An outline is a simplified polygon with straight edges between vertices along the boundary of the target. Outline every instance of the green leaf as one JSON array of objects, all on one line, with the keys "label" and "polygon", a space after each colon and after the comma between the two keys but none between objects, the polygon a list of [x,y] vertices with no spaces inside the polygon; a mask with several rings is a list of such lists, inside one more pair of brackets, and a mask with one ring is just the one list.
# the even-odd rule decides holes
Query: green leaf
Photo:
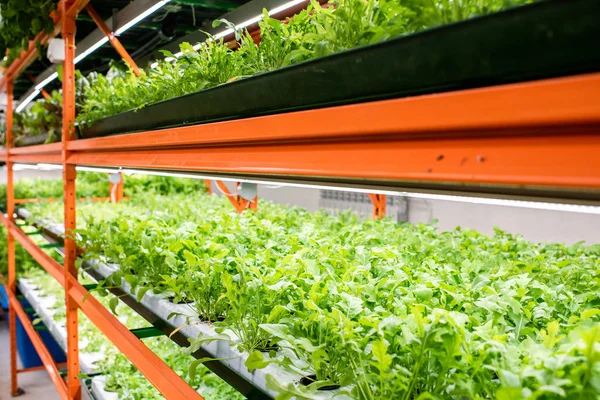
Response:
[{"label": "green leaf", "polygon": [[[141,302],[144,296],[151,288],[149,287],[144,287],[137,290],[136,300],[139,304]],[[169,319],[168,317],[167,319]]]},{"label": "green leaf", "polygon": [[373,356],[377,362],[376,364],[380,374],[384,373],[388,370],[391,365],[392,361],[392,357],[388,353],[388,345],[382,340],[372,343],[372,352]]},{"label": "green leaf", "polygon": [[114,297],[110,299],[109,303],[109,307],[113,314],[116,315],[117,315],[117,313],[116,309],[119,303],[119,299],[118,297]]},{"label": "green leaf", "polygon": [[592,308],[591,309],[587,309],[582,312],[581,314],[581,318],[582,320],[591,319],[593,316],[600,315],[600,309]]},{"label": "green leaf", "polygon": [[264,368],[270,364],[270,361],[265,359],[263,355],[260,351],[256,350],[251,353],[246,360],[244,365],[247,367],[250,372],[252,372],[257,369],[261,369]]},{"label": "green leaf", "polygon": [[288,383],[287,385],[283,385],[275,378],[270,374],[266,374],[266,384],[267,388],[272,390],[278,393],[276,400],[287,400],[291,399],[304,400],[316,400],[317,398],[314,394],[310,393],[308,389],[303,387],[297,386],[292,383]]},{"label": "green leaf", "polygon": [[191,379],[195,379],[196,377],[196,372],[198,365],[202,364],[205,361],[202,359],[196,359],[190,363],[188,372]]},{"label": "green leaf", "polygon": [[513,400],[518,399],[522,397],[522,391],[520,388],[510,387],[501,387],[496,391],[495,396],[496,400]]},{"label": "green leaf", "polygon": [[560,326],[558,321],[551,321],[547,327],[547,331],[542,329],[540,333],[543,338],[545,347],[549,349],[553,348],[559,340],[558,337],[558,333]]}]

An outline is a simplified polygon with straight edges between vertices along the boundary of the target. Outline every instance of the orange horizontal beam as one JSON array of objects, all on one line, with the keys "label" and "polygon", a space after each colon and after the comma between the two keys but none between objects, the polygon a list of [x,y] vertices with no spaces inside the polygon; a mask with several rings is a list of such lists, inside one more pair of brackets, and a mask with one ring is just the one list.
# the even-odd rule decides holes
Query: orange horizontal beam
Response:
[{"label": "orange horizontal beam", "polygon": [[412,97],[244,119],[99,138],[71,141],[66,146],[73,151],[87,151],[109,149],[132,149],[183,146],[202,146],[245,143],[345,139],[384,137],[422,137],[426,135],[441,137],[470,134],[498,130],[600,124],[600,73],[571,77]]},{"label": "orange horizontal beam", "polygon": [[62,159],[62,155],[59,153],[41,153],[37,154],[26,154],[12,155],[10,158],[11,161],[15,163],[24,163],[35,164],[39,163],[56,164],[61,164]]},{"label": "orange horizontal beam", "polygon": [[39,335],[36,331],[24,310],[21,304],[16,297],[12,290],[7,290],[8,297],[13,310],[15,311],[31,341],[38,355],[43,362],[44,366],[62,399],[67,399],[68,397],[66,385],[59,372],[53,358]]},{"label": "orange horizontal beam", "polygon": [[44,144],[22,147],[10,148],[8,152],[12,155],[28,155],[33,154],[56,153],[60,153],[62,150],[62,142],[57,142],[55,143]]},{"label": "orange horizontal beam", "polygon": [[106,336],[146,377],[167,399],[195,399],[202,400],[203,398],[192,388],[174,371],[170,368],[153,352],[130,331],[73,277],[69,276],[69,294],[88,317]]},{"label": "orange horizontal beam", "polygon": [[[17,373],[21,373],[32,372],[46,369],[46,366],[44,365],[40,366],[38,366],[26,368],[19,369],[18,368]],[[59,368],[66,367],[67,363],[65,362],[61,362],[63,363],[58,363],[54,364]]]},{"label": "orange horizontal beam", "polygon": [[116,165],[127,167],[286,176],[329,177],[378,180],[434,182],[456,182],[482,184],[504,184],[509,185],[579,187],[600,189],[600,136],[597,130],[591,134],[575,133],[565,130],[559,135],[539,135],[529,131],[530,136],[508,136],[500,137],[485,135],[463,138],[374,140],[366,142],[322,143],[312,143],[239,147],[218,147],[182,149],[147,150],[139,151],[74,153],[68,159],[68,163],[103,166]]},{"label": "orange horizontal beam", "polygon": [[0,213],[0,220],[14,237],[15,237],[24,249],[28,251],[37,262],[55,279],[64,287],[64,280],[63,267],[46,253],[28,236],[13,222],[8,219],[4,214]]}]

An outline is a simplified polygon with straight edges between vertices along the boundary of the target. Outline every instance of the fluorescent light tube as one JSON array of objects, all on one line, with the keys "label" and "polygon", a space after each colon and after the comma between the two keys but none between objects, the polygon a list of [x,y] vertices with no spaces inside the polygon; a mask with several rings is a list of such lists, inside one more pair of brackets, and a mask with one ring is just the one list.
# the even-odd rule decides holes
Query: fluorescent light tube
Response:
[{"label": "fluorescent light tube", "polygon": [[304,2],[306,0],[294,0],[277,7],[273,9],[268,12],[269,16],[273,15],[293,7],[300,4]]},{"label": "fluorescent light tube", "polygon": [[117,36],[123,33],[145,18],[153,13],[171,1],[169,0],[162,0],[156,4],[137,16],[133,19],[121,27],[116,30],[115,35]]},{"label": "fluorescent light tube", "polygon": [[35,86],[35,89],[40,90],[44,87],[50,82],[57,78],[59,73],[55,72],[53,73],[41,82]]},{"label": "fluorescent light tube", "polygon": [[[490,205],[532,209],[600,215],[600,207],[594,206],[515,200],[439,194],[421,193],[387,190],[342,187],[310,184],[267,181],[256,179],[250,179],[207,175],[185,172],[158,171],[122,168],[120,167],[108,168],[77,166],[76,170],[109,173],[121,172],[126,175],[136,174],[171,177],[198,179],[220,180],[226,182],[241,182],[258,184],[272,187],[276,185],[280,187],[297,187],[311,189],[322,189],[369,194],[380,194],[412,198],[458,202],[476,204]],[[30,166],[26,164],[13,164],[17,169],[43,169],[50,170],[63,168],[61,164],[39,164]]]},{"label": "fluorescent light tube", "polygon": [[40,92],[40,90],[36,89],[34,89],[34,91],[16,107],[16,112],[21,112]]},{"label": "fluorescent light tube", "polygon": [[93,45],[91,46],[82,53],[79,55],[75,57],[74,62],[76,64],[103,45],[108,42],[109,39],[105,36],[103,36],[100,40]]}]

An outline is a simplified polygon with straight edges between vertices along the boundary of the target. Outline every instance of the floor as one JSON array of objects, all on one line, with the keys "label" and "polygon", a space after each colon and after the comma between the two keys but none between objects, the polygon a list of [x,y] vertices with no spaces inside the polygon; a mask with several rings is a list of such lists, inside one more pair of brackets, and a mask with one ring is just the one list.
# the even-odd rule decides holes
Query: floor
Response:
[{"label": "floor", "polygon": [[[46,371],[42,370],[18,374],[18,385],[26,392],[17,398],[21,400],[49,400],[60,399],[58,394]],[[9,342],[8,319],[1,309],[0,312],[0,400],[7,400],[12,398],[10,391],[11,384],[10,379],[10,363]]]}]

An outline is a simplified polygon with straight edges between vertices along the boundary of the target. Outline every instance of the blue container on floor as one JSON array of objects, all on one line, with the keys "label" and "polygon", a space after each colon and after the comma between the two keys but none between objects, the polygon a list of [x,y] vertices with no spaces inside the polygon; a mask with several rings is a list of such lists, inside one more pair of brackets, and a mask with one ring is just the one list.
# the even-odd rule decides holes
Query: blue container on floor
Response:
[{"label": "blue container on floor", "polygon": [[1,305],[2,309],[7,310],[8,308],[8,296],[6,292],[5,288],[3,284],[0,284],[0,307]]},{"label": "blue container on floor", "polygon": [[[43,364],[36,351],[19,318],[17,317],[16,329],[17,343],[17,350],[24,368],[27,368],[44,365]],[[65,362],[66,358],[65,354],[48,330],[40,330],[38,333],[57,364],[58,363]],[[31,306],[29,304],[25,299],[21,301],[21,303],[25,309]],[[34,314],[32,313],[28,313],[30,320],[35,319]],[[35,326],[43,325],[41,322]]]}]

